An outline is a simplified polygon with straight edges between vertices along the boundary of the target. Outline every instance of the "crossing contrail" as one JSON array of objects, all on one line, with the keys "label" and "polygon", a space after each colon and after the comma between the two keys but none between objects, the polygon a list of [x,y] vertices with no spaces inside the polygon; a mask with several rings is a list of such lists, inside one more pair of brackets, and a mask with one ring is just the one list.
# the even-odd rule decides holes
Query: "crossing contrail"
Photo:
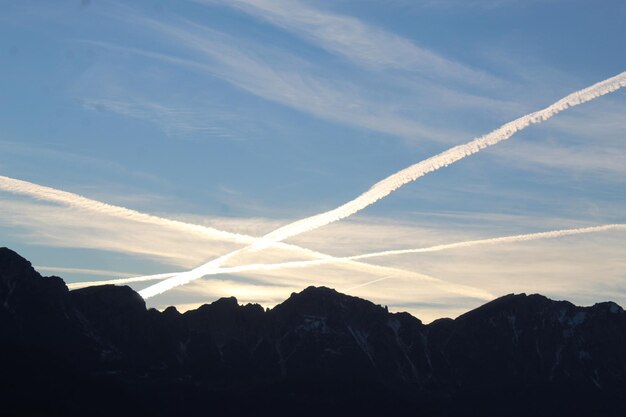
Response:
[{"label": "crossing contrail", "polygon": [[[301,268],[331,264],[339,264],[364,259],[397,255],[434,252],[485,245],[520,242],[563,237],[568,236],[617,230],[626,230],[626,224],[608,224],[581,228],[563,229],[550,231],[465,241],[437,245],[426,247],[383,251],[345,257],[334,257],[322,259],[302,261],[294,261],[271,264],[252,264],[236,267],[218,268],[210,275],[220,274],[268,271],[295,268]],[[152,275],[101,281],[95,281],[67,284],[70,289],[78,288],[95,285],[115,284],[119,285],[156,280],[162,280],[183,273],[175,272],[173,273]],[[397,273],[346,289],[347,291],[397,276]],[[470,287],[466,287],[463,292],[470,291]],[[475,295],[482,291],[474,289]],[[482,296],[488,294],[483,292]],[[378,267],[376,264],[371,266]],[[445,285],[454,285],[449,283]]]},{"label": "crossing contrail", "polygon": [[[24,195],[40,200],[52,202],[79,209],[91,211],[128,220],[165,227],[184,232],[240,244],[252,244],[260,238],[251,236],[224,231],[205,226],[165,218],[140,212],[135,210],[94,200],[77,194],[25,181],[4,176],[0,176],[0,190],[15,194]],[[294,245],[280,242],[276,242],[276,247],[309,256],[313,258],[328,259],[333,258],[329,255]],[[351,267],[368,268],[374,272],[377,266],[356,262],[352,262]],[[158,274],[159,277],[170,277],[176,274]]]},{"label": "crossing contrail", "polygon": [[626,71],[620,74],[573,93],[543,109],[518,118],[483,136],[462,145],[459,145],[398,172],[373,185],[370,189],[352,200],[334,209],[290,223],[267,234],[253,244],[228,253],[191,270],[160,282],[140,291],[141,297],[148,298],[200,278],[221,266],[231,258],[246,251],[261,250],[275,243],[345,218],[359,211],[385,197],[402,186],[438,169],[445,167],[455,162],[509,138],[517,132],[533,124],[540,123],[567,109],[592,100],[615,91],[626,86]]},{"label": "crossing contrail", "polygon": [[562,237],[581,234],[595,233],[613,230],[626,230],[626,224],[609,224],[605,225],[580,228],[565,229],[534,233],[464,241],[445,244],[436,245],[428,247],[383,251],[345,257],[335,257],[323,259],[300,261],[294,261],[272,264],[251,264],[238,267],[216,269],[222,273],[230,273],[252,271],[265,271],[289,268],[300,268],[330,264],[338,264],[371,258],[405,254],[437,252],[440,251],[484,245],[519,242]]}]

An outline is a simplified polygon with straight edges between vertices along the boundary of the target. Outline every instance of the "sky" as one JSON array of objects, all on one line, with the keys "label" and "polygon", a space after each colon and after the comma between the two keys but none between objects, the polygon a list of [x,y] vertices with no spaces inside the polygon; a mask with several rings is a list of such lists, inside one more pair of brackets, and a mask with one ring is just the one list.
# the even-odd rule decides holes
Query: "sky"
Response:
[{"label": "sky", "polygon": [[[0,243],[22,254],[44,275],[60,275],[69,283],[185,271],[246,245],[231,234],[258,237],[295,220],[338,207],[396,171],[489,132],[507,122],[548,105],[570,93],[625,71],[626,3],[620,0],[388,0],[327,0],[63,1],[0,1],[0,174],[144,213],[230,232],[214,235],[0,190]],[[289,246],[273,247],[232,258],[227,267],[313,259],[320,254],[344,256],[546,231],[626,222],[626,92],[621,90],[566,111],[503,142],[417,180],[351,217],[285,240]],[[456,316],[495,297],[511,293],[537,293],[586,305],[610,299],[626,306],[626,233],[623,229],[560,237],[364,259],[370,265],[347,263],[215,274],[146,300],[149,307],[176,305],[181,312],[224,296],[236,296],[240,303],[256,302],[268,308],[310,285],[323,285],[413,314],[425,321]],[[139,291],[155,282],[144,282],[131,285]]]}]

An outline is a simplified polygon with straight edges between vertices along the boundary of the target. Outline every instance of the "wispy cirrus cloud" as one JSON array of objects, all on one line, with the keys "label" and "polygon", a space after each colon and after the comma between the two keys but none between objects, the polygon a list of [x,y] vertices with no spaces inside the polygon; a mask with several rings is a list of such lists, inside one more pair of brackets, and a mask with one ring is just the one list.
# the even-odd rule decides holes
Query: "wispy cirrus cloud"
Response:
[{"label": "wispy cirrus cloud", "polygon": [[[326,34],[328,46],[334,45],[333,31],[337,30],[345,52],[356,64],[361,58],[381,61],[378,71],[362,62],[359,68],[346,69],[332,60],[321,61],[295,49],[259,40],[244,33],[227,34],[189,20],[173,16],[150,18],[131,9],[124,9],[109,16],[130,26],[141,36],[160,39],[155,48],[133,47],[130,41],[123,46],[106,41],[82,40],[82,44],[155,60],[223,80],[241,91],[297,110],[320,119],[375,132],[387,134],[415,141],[427,140],[448,143],[468,135],[465,130],[448,123],[440,123],[442,108],[473,112],[482,109],[490,114],[512,116],[522,111],[520,104],[500,99],[492,90],[500,82],[479,71],[443,58],[391,33],[376,29],[354,18],[338,16],[310,8],[303,3],[294,3],[294,8],[303,10],[303,21],[319,19],[331,25],[329,29],[320,30],[320,39],[314,39],[316,45],[323,47],[322,34]],[[146,106],[140,109],[126,104],[112,103],[111,108],[136,117],[150,118],[159,125],[159,110],[177,108],[166,101],[160,101],[146,114]],[[290,6],[285,3],[262,3],[262,7],[274,10],[287,24]],[[448,72],[459,81],[450,86],[432,80],[445,78]],[[466,91],[465,87],[475,87],[478,80],[483,80],[482,85],[492,93],[477,93],[474,88]],[[366,46],[360,47],[352,42],[351,38],[365,37]],[[187,124],[185,114],[180,114],[180,125]],[[168,46],[177,47],[175,55]],[[308,28],[311,33],[318,33],[317,29]],[[344,28],[343,19],[350,23]],[[402,67],[413,68],[410,73]],[[124,103],[135,102],[125,98]]]},{"label": "wispy cirrus cloud", "polygon": [[533,4],[540,3],[554,3],[563,1],[565,0],[528,0],[524,1],[514,0],[426,0],[418,2],[415,2],[403,0],[396,0],[400,3],[404,4],[409,7],[432,8],[441,8],[484,9],[495,9],[507,7],[526,7]]},{"label": "wispy cirrus cloud", "polygon": [[[440,122],[451,115],[459,121],[469,114],[492,120],[518,115],[527,109],[523,104],[500,97],[501,88],[508,83],[485,72],[445,57],[400,36],[354,17],[341,15],[315,7],[305,2],[277,2],[238,0],[231,2],[207,0],[199,3],[229,7],[281,28],[294,37],[345,59],[343,64],[332,56],[321,57],[290,45],[257,38],[250,33],[239,31],[228,34],[206,24],[169,14],[160,14],[154,17],[120,5],[106,15],[118,24],[133,28],[132,41],[121,44],[104,40],[79,40],[83,45],[102,48],[121,54],[153,60],[224,81],[243,92],[296,110],[319,119],[364,130],[400,137],[415,143],[426,141],[453,143],[476,132],[459,123]],[[86,105],[94,109],[104,109],[152,122],[168,133],[179,131],[189,133],[208,126],[189,114],[189,107],[182,108],[169,98],[152,97],[146,100],[132,95],[87,96]],[[191,113],[206,114],[201,103]],[[146,47],[144,39],[158,39]],[[209,129],[221,127],[212,125],[208,117]]]},{"label": "wispy cirrus cloud", "polygon": [[576,109],[551,121],[545,130],[528,136],[525,140],[512,143],[504,148],[497,148],[492,151],[493,155],[501,158],[498,162],[521,170],[546,172],[557,171],[574,176],[584,175],[591,179],[600,179],[609,183],[623,182],[626,177],[626,151],[623,146],[623,140],[626,133],[626,120],[623,116],[626,112],[626,95],[619,92],[615,96],[591,105],[586,109]]},{"label": "wispy cirrus cloud", "polygon": [[[45,161],[47,166],[54,164],[74,169],[88,167],[90,171],[98,171],[121,176],[125,178],[131,177],[163,186],[164,181],[161,177],[126,166],[118,162],[106,159],[78,153],[73,149],[55,142],[35,144],[31,143],[28,139],[18,140],[4,140],[0,139],[0,160],[3,159],[23,169],[27,169],[29,165],[26,161],[40,160]],[[125,199],[139,198],[138,194],[122,196]]]},{"label": "wispy cirrus cloud", "polygon": [[586,142],[601,145],[613,145],[622,146],[624,137],[626,130],[626,93],[621,92],[615,95],[602,102],[594,103],[585,111],[578,109],[570,114],[566,114],[562,117],[554,120],[551,125],[554,130],[565,134],[570,138],[575,138],[579,142]]},{"label": "wispy cirrus cloud", "polygon": [[351,16],[342,15],[314,7],[309,3],[297,0],[194,0],[199,3],[212,5],[217,4],[237,9],[275,25],[292,33],[331,53],[341,56],[357,65],[363,66],[376,70],[397,70],[415,72],[428,78],[460,81],[465,84],[481,84],[498,82],[497,78],[487,73],[443,56],[429,49],[422,47],[407,39]]},{"label": "wispy cirrus cloud", "polygon": [[[514,166],[519,169],[527,170],[558,170],[566,172],[572,175],[582,174],[594,177],[598,177],[611,182],[623,182],[626,177],[626,150],[619,147],[598,146],[593,144],[562,145],[557,141],[547,141],[539,142],[523,142],[517,143],[508,148],[501,150],[495,150],[494,154],[502,158],[500,162],[510,167]],[[520,160],[519,155],[525,155]]]},{"label": "wispy cirrus cloud", "polygon": [[104,42],[82,42],[122,52],[139,55],[206,74],[223,80],[241,90],[254,95],[298,110],[322,119],[354,127],[411,139],[443,140],[451,135],[450,131],[435,127],[406,116],[398,105],[382,104],[367,91],[347,79],[316,75],[310,65],[290,53],[265,47],[259,44],[252,47],[241,44],[239,40],[219,32],[205,28],[188,21],[177,24],[164,23],[144,18],[138,18],[133,21],[170,41],[174,41],[192,52],[192,56],[184,57],[158,52],[119,46]]}]

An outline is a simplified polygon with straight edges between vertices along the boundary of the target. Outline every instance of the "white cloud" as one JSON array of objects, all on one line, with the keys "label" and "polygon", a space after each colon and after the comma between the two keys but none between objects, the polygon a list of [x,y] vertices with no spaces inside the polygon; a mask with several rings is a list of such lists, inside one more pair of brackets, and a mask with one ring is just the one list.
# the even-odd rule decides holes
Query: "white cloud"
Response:
[{"label": "white cloud", "polygon": [[305,2],[296,0],[196,0],[200,3],[209,4],[217,3],[235,8],[267,21],[293,33],[330,52],[341,56],[357,64],[374,69],[391,69],[417,72],[429,78],[442,79],[450,79],[467,83],[492,84],[498,81],[495,77],[442,56],[407,39],[364,22],[356,18],[337,14],[316,8]]},{"label": "white cloud", "polygon": [[22,240],[28,243],[53,247],[78,248],[88,248],[129,254],[160,263],[184,267],[193,266],[209,254],[217,255],[222,251],[236,249],[234,244],[186,234],[182,234],[178,231],[141,223],[77,209],[19,200],[0,200],[3,215],[0,221],[3,225],[16,228],[12,233],[19,235]]},{"label": "white cloud", "polygon": [[[126,178],[130,177],[135,178],[158,185],[163,185],[164,181],[162,178],[139,170],[135,167],[129,167],[117,162],[101,158],[79,154],[74,149],[70,150],[67,146],[60,145],[58,142],[44,143],[36,145],[29,143],[33,138],[25,138],[20,141],[16,138],[13,140],[0,140],[0,151],[2,156],[13,163],[20,162],[22,157],[26,161],[31,161],[35,159],[45,160],[66,167],[71,166],[74,170],[78,168],[88,167],[90,171],[106,172],[110,174],[120,175]],[[121,196],[123,200],[127,200],[141,198],[141,196],[134,194]],[[22,163],[19,168],[25,169],[34,164],[28,163]],[[38,170],[33,170],[38,174]]]},{"label": "white cloud", "polygon": [[626,120],[623,116],[626,111],[626,96],[621,91],[612,96],[594,103],[582,109],[575,109],[551,120],[542,131],[527,135],[523,140],[511,142],[505,147],[492,149],[491,153],[497,157],[495,162],[523,170],[538,171],[542,173],[557,170],[576,176],[605,181],[610,183],[623,182],[626,177],[626,151],[623,146],[624,138],[626,134]]},{"label": "white cloud", "polygon": [[[445,107],[447,115],[451,109],[473,112],[482,109],[490,113],[509,116],[519,113],[521,108],[518,104],[481,94],[465,92],[459,88],[446,86],[407,73],[372,73],[329,69],[328,62],[323,64],[298,55],[296,51],[290,51],[239,35],[228,35],[187,20],[171,19],[167,21],[150,19],[130,10],[113,16],[119,20],[133,26],[134,31],[151,37],[158,36],[163,45],[175,45],[179,50],[178,54],[117,45],[101,41],[80,41],[85,45],[95,46],[119,52],[157,60],[221,79],[248,93],[298,110],[322,119],[350,126],[414,140],[457,141],[469,135],[447,123],[437,123]],[[125,105],[119,110],[137,117],[148,117],[143,109],[132,109]],[[165,101],[150,100],[161,108],[177,107]],[[467,87],[480,77],[465,77]],[[433,76],[444,72],[440,67],[431,71]],[[382,44],[373,44],[371,48],[387,48]],[[491,80],[484,85],[493,87],[495,81]],[[134,102],[134,98],[126,98],[123,102]],[[177,122],[173,119],[170,124],[175,126]],[[164,123],[155,119],[157,125]]]},{"label": "white cloud", "polygon": [[323,119],[356,127],[413,139],[419,137],[431,139],[443,139],[446,135],[443,131],[403,116],[398,110],[368,97],[368,92],[346,79],[334,79],[313,74],[311,65],[288,53],[265,47],[260,44],[246,45],[233,38],[187,21],[176,25],[138,18],[132,20],[136,24],[140,24],[179,46],[195,52],[195,58],[183,58],[130,48],[121,48],[101,42],[93,44],[141,55],[202,72],[221,79],[246,92],[299,110]]},{"label": "white cloud", "polygon": [[592,104],[588,107],[584,109],[576,109],[572,112],[555,119],[550,126],[556,131],[567,135],[568,138],[575,138],[580,142],[601,145],[623,146],[624,141],[623,139],[626,134],[626,119],[623,114],[626,114],[626,93],[622,92],[617,92],[614,96],[608,97],[604,100]]},{"label": "white cloud", "polygon": [[494,150],[494,154],[500,158],[499,163],[525,170],[564,170],[572,174],[579,174],[596,177],[612,182],[623,182],[626,178],[626,150],[618,147],[601,146],[594,144],[564,146],[558,141],[545,141],[541,143],[520,141],[506,148]]},{"label": "white cloud", "polygon": [[[423,272],[454,283],[482,288],[497,295],[513,292],[539,292],[580,302],[601,301],[609,298],[624,304],[626,295],[615,291],[611,293],[602,288],[624,282],[626,251],[623,232],[608,232],[591,236],[561,238],[557,241],[538,241],[489,247],[477,247],[438,253],[410,255],[376,259],[383,266]],[[347,292],[389,306],[392,311],[408,311],[427,321],[444,316],[455,316],[483,303],[482,299],[461,297],[409,273],[383,269],[360,268],[350,265],[327,265],[313,268],[244,273],[236,277],[222,275],[202,280],[155,298],[149,305],[160,307],[208,302],[223,296],[236,295],[241,302],[258,302],[268,308],[310,285],[324,285],[342,290],[391,275],[393,277]],[[85,216],[81,211],[21,200],[0,200],[0,208],[5,215],[0,220],[0,225],[26,243],[57,247],[89,248],[128,254],[152,261],[163,269],[176,270],[194,265],[211,255],[215,256],[235,248],[228,244],[100,215]],[[462,240],[490,237],[508,233],[512,224],[528,224],[534,231],[554,229],[556,223],[580,226],[592,224],[563,219],[540,219],[461,214],[457,221],[451,221],[456,215],[450,212],[444,222],[436,222],[432,216],[417,222],[401,222],[372,218],[354,219],[300,236],[294,242],[337,255],[362,253],[380,249],[389,249],[389,242],[394,242],[394,248],[416,247]],[[251,233],[271,229],[284,220],[208,218],[204,221],[216,227],[239,226],[240,232]],[[278,262],[293,259],[293,255],[278,251],[270,251],[235,260],[237,264]],[[70,268],[74,265],[55,265],[54,268]],[[189,216],[182,215],[178,217],[190,220]],[[145,285],[135,284],[138,289]]]},{"label": "white cloud", "polygon": [[[209,302],[219,297],[234,295],[242,302],[257,302],[270,307],[310,285],[323,285],[344,291],[370,281],[381,280],[370,285],[355,288],[347,292],[389,306],[392,311],[408,311],[427,321],[443,316],[454,316],[484,303],[484,299],[458,296],[446,290],[446,285],[437,285],[396,269],[422,272],[453,283],[481,288],[498,295],[513,292],[538,292],[582,302],[599,301],[610,298],[621,303],[626,302],[626,294],[610,293],[600,287],[624,282],[625,263],[622,256],[626,240],[623,233],[608,232],[591,236],[562,238],[557,241],[540,241],[456,250],[438,253],[409,255],[377,259],[377,263],[389,268],[362,268],[351,265],[328,265],[311,268],[243,273],[236,277],[221,275],[201,280],[150,301],[150,305],[160,307]],[[174,270],[195,265],[211,254],[216,256],[234,248],[222,242],[211,241],[144,225],[121,221],[104,215],[85,215],[75,210],[22,201],[0,200],[0,207],[4,214],[1,224],[27,243],[56,247],[90,248],[134,255]],[[483,229],[474,229],[472,217],[463,215],[454,222],[450,213],[444,223],[434,223],[432,217],[417,223],[365,218],[332,225],[325,229],[299,236],[297,242],[335,254],[352,254],[387,248],[391,240],[397,248],[422,246],[453,241],[505,235],[506,224],[541,226],[541,219],[508,216],[500,218],[486,214],[476,219]],[[275,227],[277,220],[253,219],[213,219],[210,223],[226,227],[230,224],[238,224],[242,232],[262,231]],[[284,252],[274,251],[260,253],[236,260],[236,264],[280,262],[294,258]],[[543,231],[554,228],[555,219],[544,219]],[[73,265],[59,265],[52,268],[69,268]],[[134,288],[140,289],[146,284],[134,284]],[[583,288],[589,292],[583,300]]]}]

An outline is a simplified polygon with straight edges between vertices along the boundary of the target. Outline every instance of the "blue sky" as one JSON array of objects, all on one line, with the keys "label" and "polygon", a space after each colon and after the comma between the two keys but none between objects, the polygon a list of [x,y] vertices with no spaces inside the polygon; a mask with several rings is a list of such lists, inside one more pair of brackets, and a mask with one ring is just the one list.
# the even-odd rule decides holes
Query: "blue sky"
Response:
[{"label": "blue sky", "polygon": [[[92,1],[0,1],[0,174],[153,214],[258,237],[292,220],[326,210],[348,201],[387,175],[455,145],[464,143],[528,112],[542,108],[565,95],[626,70],[626,5],[623,1],[511,0],[337,1],[227,0],[114,2]],[[331,255],[352,255],[371,251],[424,246],[469,239],[625,222],[626,202],[626,93],[620,90],[519,133],[514,138],[420,179],[349,219],[287,241]],[[376,259],[377,264],[406,271],[397,276],[350,292],[400,310],[407,310],[426,320],[456,314],[485,302],[421,283],[406,270],[482,289],[496,296],[512,292],[538,292],[584,304],[610,299],[626,305],[626,234],[615,231],[557,239]],[[45,274],[60,274],[69,282],[176,271],[190,268],[240,246],[233,244],[0,191],[0,244],[22,252]],[[346,289],[390,274],[328,265],[305,269],[211,277],[149,300],[151,307],[175,304],[183,309],[227,295],[269,306],[310,284]],[[292,253],[265,251],[233,263],[272,262],[300,258]]]}]

